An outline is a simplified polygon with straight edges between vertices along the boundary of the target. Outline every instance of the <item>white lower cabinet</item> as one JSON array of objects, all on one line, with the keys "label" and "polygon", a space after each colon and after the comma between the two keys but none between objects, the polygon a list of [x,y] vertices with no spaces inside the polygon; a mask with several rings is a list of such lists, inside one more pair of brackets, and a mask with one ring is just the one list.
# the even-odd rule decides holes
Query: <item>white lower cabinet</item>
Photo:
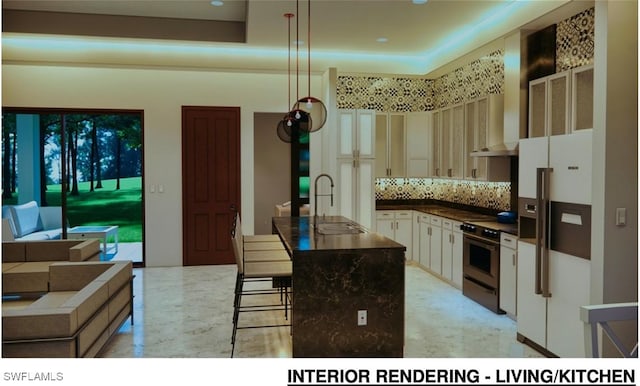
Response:
[{"label": "white lower cabinet", "polygon": [[377,232],[382,234],[391,239],[405,246],[406,248],[405,256],[407,260],[414,260],[412,251],[413,247],[413,232],[412,228],[413,214],[410,210],[403,211],[387,210],[378,210],[376,213],[376,228]]},{"label": "white lower cabinet", "polygon": [[422,266],[435,273],[442,276],[442,218],[431,215],[423,214],[419,216],[419,235],[420,239],[419,244],[419,261]]},{"label": "white lower cabinet", "polygon": [[430,234],[431,238],[430,247],[430,270],[442,276],[442,218],[437,216],[430,216]]},{"label": "white lower cabinet", "polygon": [[506,233],[501,233],[500,254],[500,292],[499,307],[509,315],[513,317],[517,314],[516,294],[517,256],[517,236]]},{"label": "white lower cabinet", "polygon": [[416,211],[412,211],[412,253],[411,260],[419,262],[420,234],[420,228],[419,223],[421,212]]},{"label": "white lower cabinet", "polygon": [[462,236],[462,232],[460,229],[461,222],[448,219],[442,219],[442,276],[454,284],[457,288],[462,288],[462,257],[463,251]]}]

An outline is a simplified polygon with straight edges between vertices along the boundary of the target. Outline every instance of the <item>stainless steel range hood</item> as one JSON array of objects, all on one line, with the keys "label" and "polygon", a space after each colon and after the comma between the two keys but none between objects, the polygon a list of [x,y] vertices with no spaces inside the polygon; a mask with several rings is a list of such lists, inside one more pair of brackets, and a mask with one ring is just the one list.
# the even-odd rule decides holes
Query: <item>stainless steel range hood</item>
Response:
[{"label": "stainless steel range hood", "polygon": [[492,147],[482,149],[478,151],[474,151],[470,152],[470,157],[488,157],[511,156],[518,156],[518,142],[514,143],[509,143],[511,144],[502,143],[491,146]]}]

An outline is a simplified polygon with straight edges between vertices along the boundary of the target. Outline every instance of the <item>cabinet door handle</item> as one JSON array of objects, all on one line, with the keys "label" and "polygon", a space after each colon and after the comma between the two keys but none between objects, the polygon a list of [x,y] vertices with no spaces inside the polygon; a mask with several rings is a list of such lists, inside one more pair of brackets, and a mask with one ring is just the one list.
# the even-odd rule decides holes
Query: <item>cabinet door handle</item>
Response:
[{"label": "cabinet door handle", "polygon": [[515,266],[516,266],[516,255],[514,252],[512,255],[512,265]]},{"label": "cabinet door handle", "polygon": [[447,173],[448,177],[452,177],[452,169],[448,169]]}]

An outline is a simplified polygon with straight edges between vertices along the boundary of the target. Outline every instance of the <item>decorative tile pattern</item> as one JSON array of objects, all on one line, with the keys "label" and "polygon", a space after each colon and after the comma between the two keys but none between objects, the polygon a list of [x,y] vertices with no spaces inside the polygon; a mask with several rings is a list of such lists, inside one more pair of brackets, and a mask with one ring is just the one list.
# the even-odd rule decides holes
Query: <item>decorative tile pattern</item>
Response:
[{"label": "decorative tile pattern", "polygon": [[560,72],[581,66],[593,63],[594,57],[595,23],[595,11],[593,7],[557,24],[556,39],[556,72]]},{"label": "decorative tile pattern", "polygon": [[511,183],[507,182],[485,182],[458,180],[419,178],[404,179],[400,178],[378,178],[375,185],[376,195],[376,200],[388,200],[431,199],[481,207],[490,209],[503,211],[510,210]]},{"label": "decorative tile pattern", "polygon": [[423,78],[397,78],[346,76],[339,76],[337,83],[337,107],[347,109],[374,109],[381,112],[405,112],[428,111],[459,103],[488,94],[502,93],[504,85],[504,75],[503,52],[498,50],[482,58],[478,59],[435,80]]},{"label": "decorative tile pattern", "polygon": [[[498,50],[452,71],[435,80],[423,78],[402,78],[350,76],[339,76],[337,84],[337,108],[374,109],[381,112],[401,112],[428,111],[453,105],[488,94],[499,94],[504,92],[504,51]],[[593,63],[594,55],[595,9],[591,8],[558,23],[556,42],[556,71],[558,72]]]},{"label": "decorative tile pattern", "polygon": [[503,93],[504,85],[504,52],[500,49],[451,72],[435,80],[433,94],[434,92],[435,109],[443,108],[457,104],[489,94],[498,94]]},{"label": "decorative tile pattern", "polygon": [[338,108],[351,109],[373,109],[383,112],[400,112],[427,111],[433,109],[433,81],[425,78],[392,78],[348,76],[339,76],[337,83],[337,102]]}]

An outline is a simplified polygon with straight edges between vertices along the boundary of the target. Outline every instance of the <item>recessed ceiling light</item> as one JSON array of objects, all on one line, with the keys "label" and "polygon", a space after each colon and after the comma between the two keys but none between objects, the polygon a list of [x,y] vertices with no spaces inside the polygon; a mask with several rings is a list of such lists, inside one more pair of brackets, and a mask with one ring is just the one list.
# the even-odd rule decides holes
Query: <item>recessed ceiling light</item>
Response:
[{"label": "recessed ceiling light", "polygon": [[377,42],[382,43],[388,42],[388,38],[384,37],[380,37],[376,39]]},{"label": "recessed ceiling light", "polygon": [[210,3],[211,5],[216,6],[222,6],[224,4],[223,1],[219,0],[212,0]]},{"label": "recessed ceiling light", "polygon": [[428,1],[426,0],[412,0],[412,3],[415,4],[424,4]]}]

